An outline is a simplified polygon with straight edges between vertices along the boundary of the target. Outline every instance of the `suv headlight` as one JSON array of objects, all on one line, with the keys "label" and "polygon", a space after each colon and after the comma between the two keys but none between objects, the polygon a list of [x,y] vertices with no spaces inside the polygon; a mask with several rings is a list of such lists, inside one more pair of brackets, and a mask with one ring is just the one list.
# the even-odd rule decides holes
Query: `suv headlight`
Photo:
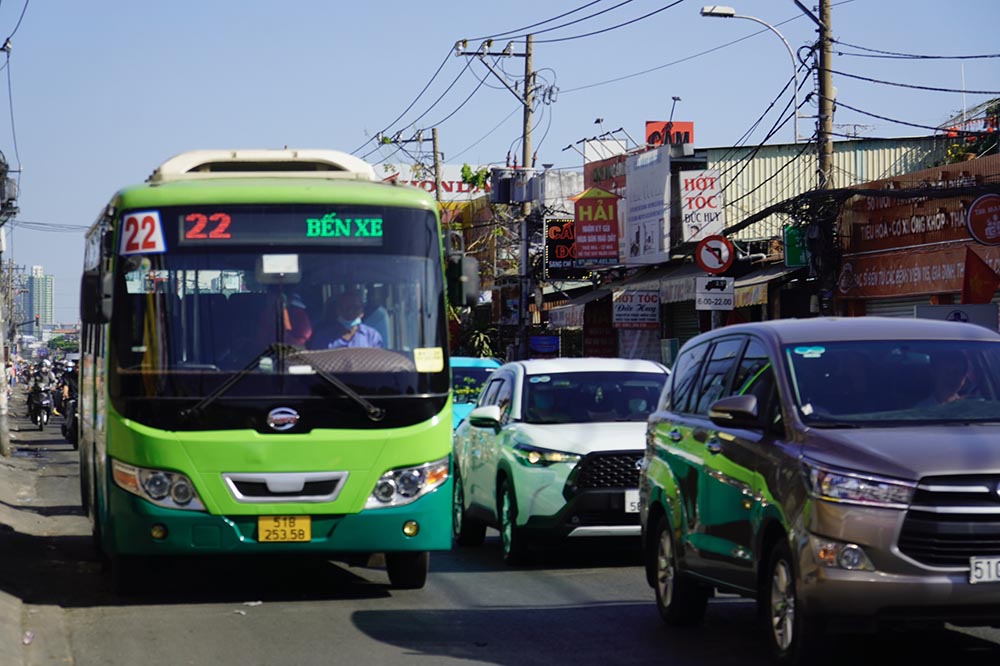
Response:
[{"label": "suv headlight", "polygon": [[205,507],[200,500],[192,483],[186,475],[176,472],[134,466],[112,459],[112,476],[116,485],[124,490],[164,508],[205,511]]},{"label": "suv headlight", "polygon": [[408,504],[438,488],[446,481],[449,475],[449,458],[446,458],[419,466],[400,468],[388,471],[380,477],[366,503],[365,509],[376,509]]},{"label": "suv headlight", "polygon": [[829,501],[898,509],[906,509],[911,502],[917,483],[882,477],[832,469],[804,462],[806,482],[810,493],[815,498]]},{"label": "suv headlight", "polygon": [[514,445],[512,450],[516,459],[523,464],[530,466],[546,466],[557,463],[570,463],[574,464],[581,459],[581,455],[540,448],[521,443]]}]

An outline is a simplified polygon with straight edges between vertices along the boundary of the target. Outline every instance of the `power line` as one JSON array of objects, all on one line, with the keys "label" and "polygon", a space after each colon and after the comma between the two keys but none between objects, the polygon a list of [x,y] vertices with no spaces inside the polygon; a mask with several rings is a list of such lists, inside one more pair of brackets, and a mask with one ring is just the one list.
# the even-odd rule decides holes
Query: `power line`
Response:
[{"label": "power line", "polygon": [[939,59],[943,60],[947,59],[954,60],[979,59],[1000,58],[1000,54],[987,54],[960,56],[948,56],[917,54],[909,54],[876,49],[850,44],[834,38],[832,41],[843,46],[881,55],[872,55],[845,53],[837,51],[838,55],[879,58],[924,59]]},{"label": "power line", "polygon": [[[525,32],[531,29],[560,19],[599,3],[604,0],[596,0],[559,15],[527,26],[491,35],[469,38],[470,40],[475,41],[483,40],[491,38],[498,38],[513,34],[516,36],[523,36]],[[616,6],[604,11],[610,11],[621,5]],[[595,14],[580,20],[595,16]]]},{"label": "power line", "polygon": [[[837,100],[835,103],[837,107],[842,107],[870,117],[901,125],[930,130],[937,132],[941,131],[941,128],[918,124],[900,120],[868,112],[854,107]],[[948,130],[962,136],[979,136],[982,132],[977,132],[961,130]]]},{"label": "power line", "polygon": [[18,183],[20,180],[21,163],[19,155],[15,123],[14,105],[12,89],[10,57],[10,53],[8,49],[6,52],[7,57],[5,63],[9,103],[9,113],[14,153],[18,166]]},{"label": "power line", "polygon": [[686,0],[677,0],[665,6],[641,16],[622,23],[599,30],[567,37],[544,40],[536,40],[536,44],[552,43],[568,41],[602,34],[633,24],[672,8],[684,2]]},{"label": "power line", "polygon": [[30,0],[25,0],[25,2],[21,12],[18,20],[14,28],[11,33],[7,36],[6,40],[10,40],[18,30],[22,22],[29,4]]},{"label": "power line", "polygon": [[900,83],[875,79],[858,75],[846,73],[834,70],[830,70],[831,73],[837,75],[873,83],[913,89],[941,92],[958,93],[993,95],[1000,95],[1000,91],[971,90],[947,88],[934,87]]}]

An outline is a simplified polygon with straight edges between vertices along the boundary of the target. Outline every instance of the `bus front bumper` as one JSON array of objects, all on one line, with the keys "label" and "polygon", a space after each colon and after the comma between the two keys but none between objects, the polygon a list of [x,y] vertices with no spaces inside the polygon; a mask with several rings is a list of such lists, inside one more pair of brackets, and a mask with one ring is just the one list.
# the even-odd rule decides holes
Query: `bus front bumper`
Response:
[{"label": "bus front bumper", "polygon": [[[102,524],[103,547],[111,555],[290,554],[295,553],[325,555],[413,551],[450,550],[452,541],[452,483],[450,479],[437,489],[407,505],[363,511],[355,514],[311,515],[311,540],[301,542],[262,542],[258,540],[258,515],[219,516],[201,512],[162,508],[118,488],[112,484],[109,488],[109,519]],[[403,533],[404,524],[413,521],[419,529],[412,537]]]}]

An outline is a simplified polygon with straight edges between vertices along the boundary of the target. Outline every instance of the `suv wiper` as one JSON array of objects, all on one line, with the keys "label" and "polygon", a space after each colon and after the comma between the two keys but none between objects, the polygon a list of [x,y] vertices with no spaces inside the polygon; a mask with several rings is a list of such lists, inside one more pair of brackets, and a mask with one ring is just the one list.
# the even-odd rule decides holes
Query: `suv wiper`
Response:
[{"label": "suv wiper", "polygon": [[316,374],[340,390],[362,407],[365,411],[369,419],[373,421],[379,421],[383,419],[385,415],[385,409],[379,407],[373,404],[351,388],[344,382],[335,376],[318,367],[301,354],[298,349],[291,347],[288,358],[300,361],[306,364],[313,369]]}]

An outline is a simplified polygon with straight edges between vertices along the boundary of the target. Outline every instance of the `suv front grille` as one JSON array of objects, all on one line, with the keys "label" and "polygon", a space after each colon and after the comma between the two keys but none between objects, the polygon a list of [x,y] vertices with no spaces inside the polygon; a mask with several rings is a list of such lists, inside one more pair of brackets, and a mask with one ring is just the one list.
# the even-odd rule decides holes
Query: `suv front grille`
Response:
[{"label": "suv front grille", "polygon": [[932,566],[955,567],[968,567],[970,556],[1000,556],[1000,477],[994,476],[971,475],[950,477],[929,477],[922,480],[918,486],[910,508],[905,517],[899,540],[900,551],[921,563]]},{"label": "suv front grille", "polygon": [[585,456],[575,468],[568,484],[578,490],[618,488],[637,488],[639,480],[639,464],[643,457],[643,451],[632,451],[628,452],[594,453]]}]

